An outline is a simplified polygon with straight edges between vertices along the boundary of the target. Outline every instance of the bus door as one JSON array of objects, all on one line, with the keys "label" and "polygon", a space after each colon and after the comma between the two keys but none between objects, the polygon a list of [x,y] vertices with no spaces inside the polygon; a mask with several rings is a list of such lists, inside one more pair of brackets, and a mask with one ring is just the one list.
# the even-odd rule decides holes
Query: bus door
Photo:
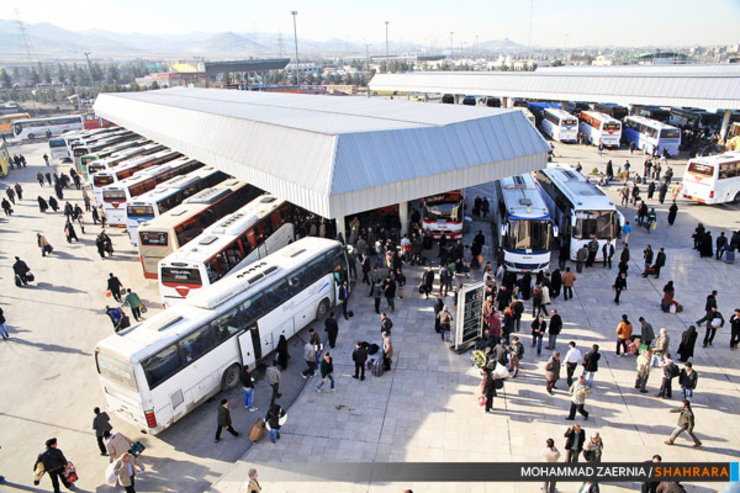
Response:
[{"label": "bus door", "polygon": [[[255,362],[261,358],[261,347],[259,343],[259,331],[256,324],[249,327],[237,336],[242,363],[242,365],[248,365],[253,369]],[[257,339],[257,343],[255,345],[255,338]]]}]

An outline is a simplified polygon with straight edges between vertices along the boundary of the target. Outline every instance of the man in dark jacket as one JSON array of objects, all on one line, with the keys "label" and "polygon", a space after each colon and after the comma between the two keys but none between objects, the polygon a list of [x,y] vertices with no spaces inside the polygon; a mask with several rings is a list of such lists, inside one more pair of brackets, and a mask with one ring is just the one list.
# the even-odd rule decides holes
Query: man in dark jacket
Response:
[{"label": "man in dark jacket", "polygon": [[28,285],[28,280],[27,276],[30,271],[30,269],[25,262],[16,256],[15,258],[16,262],[13,265],[13,270],[15,274],[19,277],[23,285]]},{"label": "man in dark jacket", "polygon": [[335,381],[333,375],[334,368],[333,365],[333,360],[328,352],[323,355],[323,358],[320,365],[321,380],[316,388],[317,392],[321,394],[323,385],[325,384],[328,378],[330,382],[330,390],[335,393]]},{"label": "man in dark jacket", "polygon": [[603,260],[603,266],[606,267],[612,268],[612,259],[615,254],[615,249],[613,244],[612,244],[610,239],[607,239],[606,242],[602,248]]},{"label": "man in dark jacket", "polygon": [[663,248],[660,248],[658,253],[656,257],[655,264],[652,266],[655,271],[655,278],[658,279],[659,277],[661,268],[665,266],[667,258]]},{"label": "man in dark jacket", "polygon": [[237,437],[241,434],[234,430],[228,406],[228,399],[225,398],[220,401],[220,405],[218,409],[217,424],[217,430],[215,436],[214,442],[219,443],[222,430],[225,429],[234,436]]},{"label": "man in dark jacket", "polygon": [[97,442],[102,456],[106,456],[107,452],[103,438],[106,431],[112,430],[112,427],[110,423],[110,419],[106,412],[101,412],[100,407],[95,407],[94,410],[95,417],[93,421],[92,427],[95,431]]},{"label": "man in dark jacket", "polygon": [[717,304],[716,297],[719,293],[714,289],[711,294],[707,296],[705,304],[705,316],[695,322],[696,325],[699,326],[703,323],[709,320],[711,316],[713,308],[717,309]]},{"label": "man in dark jacket", "polygon": [[122,299],[121,296],[121,290],[123,286],[119,279],[112,273],[109,273],[109,277],[107,283],[108,290],[110,290],[114,299],[121,304]]},{"label": "man in dark jacket", "polygon": [[706,332],[705,337],[703,343],[703,347],[707,347],[707,345],[713,345],[713,340],[716,334],[717,329],[724,326],[725,320],[722,314],[718,311],[716,307],[713,307],[708,317],[706,327]]},{"label": "man in dark jacket", "polygon": [[616,278],[613,287],[615,291],[615,295],[614,302],[619,306],[621,292],[627,289],[627,285],[626,276],[624,272],[620,272]]},{"label": "man in dark jacket", "polygon": [[693,370],[693,366],[691,362],[687,362],[679,375],[679,384],[681,387],[681,391],[682,399],[693,398],[693,394],[698,382],[698,376],[697,372]]},{"label": "man in dark jacket", "polygon": [[[602,356],[599,352],[599,346],[595,344],[592,346],[592,350],[586,353],[583,358],[583,364],[584,370],[582,375],[588,387],[592,387],[593,379],[595,374],[598,370],[598,362]],[[588,372],[588,379],[587,375]]]},{"label": "man in dark jacket", "polygon": [[249,365],[244,365],[240,375],[240,378],[242,385],[244,393],[244,405],[250,412],[254,412],[258,410],[258,408],[254,406],[254,378],[252,377]]},{"label": "man in dark jacket", "polygon": [[433,270],[431,266],[429,266],[423,275],[422,282],[422,291],[425,295],[425,299],[429,299],[428,298],[433,288],[434,279],[435,275]]},{"label": "man in dark jacket", "polygon": [[367,254],[363,254],[362,259],[362,267],[363,277],[362,282],[367,284],[372,285],[370,280],[368,276],[372,269],[372,262],[370,258]]},{"label": "man in dark jacket", "polygon": [[586,246],[588,251],[588,255],[586,261],[586,267],[592,267],[598,253],[598,242],[594,236]]},{"label": "man in dark jacket", "polygon": [[[51,438],[45,442],[46,450],[39,455],[34,466],[35,470],[39,463],[43,464],[44,469],[50,478],[55,493],[60,493],[59,482],[60,478],[65,488],[70,489],[71,485],[66,480],[63,475],[64,470],[68,463],[62,451],[58,449],[57,438]],[[34,484],[38,485],[38,481],[34,481]]]},{"label": "man in dark jacket", "polygon": [[505,342],[502,338],[498,343],[493,349],[493,357],[497,363],[502,364],[500,365],[507,366],[507,349],[505,345],[506,340]]},{"label": "man in dark jacket", "polygon": [[651,324],[644,319],[644,317],[639,317],[638,321],[639,321],[641,325],[640,340],[641,343],[646,343],[649,347],[654,339],[655,339],[654,330]]},{"label": "man in dark jacket", "polygon": [[543,336],[547,329],[547,323],[544,318],[544,315],[540,315],[538,318],[534,319],[531,325],[532,333],[532,347],[537,346],[537,355],[540,356],[541,355],[542,345]]},{"label": "man in dark jacket", "polygon": [[367,360],[368,355],[366,349],[362,345],[360,341],[357,341],[355,349],[352,354],[352,359],[355,365],[355,370],[353,378],[357,379],[358,377],[362,382],[365,378],[365,364]]},{"label": "man in dark jacket", "polygon": [[565,447],[566,453],[566,463],[574,463],[578,462],[579,456],[583,448],[585,441],[585,432],[578,424],[574,424],[568,428],[564,435],[566,439]]},{"label": "man in dark jacket", "polygon": [[731,332],[730,345],[731,350],[736,350],[738,345],[740,342],[740,308],[736,308],[733,314],[730,319]]},{"label": "man in dark jacket", "polygon": [[439,333],[440,331],[439,313],[444,309],[445,304],[442,296],[438,296],[433,307],[434,311],[435,319],[435,332]]},{"label": "man in dark jacket", "polygon": [[555,308],[551,312],[551,317],[548,332],[549,335],[548,344],[546,347],[547,350],[554,350],[556,346],[556,340],[559,334],[561,333],[563,325],[562,319]]},{"label": "man in dark jacket", "polygon": [[328,335],[328,339],[329,345],[332,349],[335,348],[336,340],[338,333],[338,323],[335,316],[334,312],[331,312],[328,318],[325,319],[325,331]]},{"label": "man in dark jacket", "polygon": [[347,310],[349,295],[350,297],[350,292],[347,280],[345,280],[339,289],[338,298],[340,302],[341,300],[343,314],[345,319],[348,320],[349,318]]},{"label": "man in dark jacket", "polygon": [[665,399],[672,399],[672,379],[679,375],[679,371],[677,366],[670,358],[670,354],[666,353],[663,356],[663,362],[660,363],[663,371],[663,378],[660,389],[656,396]]}]

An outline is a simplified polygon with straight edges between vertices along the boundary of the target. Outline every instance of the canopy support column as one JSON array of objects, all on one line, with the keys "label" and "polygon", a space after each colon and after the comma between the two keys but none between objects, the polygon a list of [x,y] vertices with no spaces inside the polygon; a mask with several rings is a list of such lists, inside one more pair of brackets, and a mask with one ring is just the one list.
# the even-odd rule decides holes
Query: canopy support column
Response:
[{"label": "canopy support column", "polygon": [[732,110],[726,108],[723,118],[720,133],[720,142],[724,143],[726,138],[730,123]]},{"label": "canopy support column", "polygon": [[346,241],[345,220],[344,216],[340,216],[335,219],[336,226],[337,236],[338,237],[340,233],[345,240],[346,243]]},{"label": "canopy support column", "polygon": [[399,218],[401,226],[401,236],[408,234],[409,230],[408,205],[408,201],[404,201],[399,203]]}]

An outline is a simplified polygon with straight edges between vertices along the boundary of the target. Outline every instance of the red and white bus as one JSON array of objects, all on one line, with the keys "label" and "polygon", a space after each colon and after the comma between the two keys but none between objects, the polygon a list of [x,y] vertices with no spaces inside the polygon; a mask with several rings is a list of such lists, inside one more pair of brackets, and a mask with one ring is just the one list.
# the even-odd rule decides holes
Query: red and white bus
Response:
[{"label": "red and white bus", "polygon": [[706,204],[733,203],[740,203],[740,151],[734,151],[712,156],[698,157],[690,160],[683,177],[682,192],[683,197],[692,200]]},{"label": "red and white bus", "polygon": [[91,177],[96,173],[114,168],[120,163],[138,156],[144,156],[153,154],[167,149],[164,145],[153,143],[130,148],[117,151],[103,158],[90,162],[87,166],[88,175]]},{"label": "red and white bus", "polygon": [[581,113],[580,122],[580,130],[586,137],[587,141],[596,146],[602,143],[604,147],[619,147],[621,139],[621,122],[610,116],[604,113],[592,111],[585,111]]},{"label": "red and white bus", "polygon": [[430,231],[434,239],[438,239],[442,236],[452,240],[461,239],[463,234],[464,216],[464,209],[465,201],[461,190],[456,190],[427,197],[422,200],[423,215],[422,213],[423,227],[424,231]]},{"label": "red and white bus", "polygon": [[94,195],[98,205],[103,205],[102,194],[103,188],[129,177],[142,170],[174,160],[182,156],[179,152],[168,149],[149,155],[136,157],[122,162],[115,168],[111,170],[98,172],[92,178],[92,186]]},{"label": "red and white bus", "polygon": [[177,176],[184,175],[203,167],[202,163],[187,157],[181,157],[165,164],[158,165],[139,172],[130,177],[108,186],[102,189],[103,208],[107,218],[108,225],[118,227],[126,227],[126,206],[129,201],[145,193],[154,189],[157,185]]},{"label": "red and white bus", "polygon": [[237,179],[231,179],[220,183],[216,186],[193,195],[178,206],[148,222],[141,224],[138,231],[139,237],[138,248],[145,278],[158,279],[158,262],[202,233],[204,229],[225,216],[232,213],[261,195],[263,191]]},{"label": "red and white bus", "polygon": [[184,300],[199,289],[209,286],[230,273],[261,259],[294,241],[293,208],[289,202],[270,195],[262,195],[234,213],[223,218],[206,229],[196,238],[159,262],[159,289],[163,304],[169,307]]}]

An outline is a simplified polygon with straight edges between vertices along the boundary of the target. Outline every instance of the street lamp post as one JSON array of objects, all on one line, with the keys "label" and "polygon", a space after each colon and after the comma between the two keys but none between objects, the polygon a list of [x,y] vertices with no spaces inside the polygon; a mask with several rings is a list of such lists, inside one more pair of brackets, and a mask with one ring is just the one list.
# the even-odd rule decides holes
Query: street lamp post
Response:
[{"label": "street lamp post", "polygon": [[370,98],[370,91],[369,87],[370,77],[371,73],[370,68],[369,47],[373,45],[371,44],[366,44],[366,75],[367,81],[366,79],[367,91],[367,97]]},{"label": "street lamp post", "polygon": [[300,87],[300,75],[299,62],[298,53],[297,32],[296,17],[298,13],[297,11],[291,11],[291,15],[293,16],[294,32],[295,54],[296,68],[295,66],[296,74],[296,85]]},{"label": "street lamp post", "polygon": [[389,56],[389,42],[388,31],[389,21],[385,21],[386,31],[386,62],[388,62]]},{"label": "street lamp post", "polygon": [[85,52],[84,54],[86,58],[88,68],[89,72],[89,76],[90,80],[91,88],[95,86],[94,85],[92,74],[91,63],[89,58],[90,52]]}]

